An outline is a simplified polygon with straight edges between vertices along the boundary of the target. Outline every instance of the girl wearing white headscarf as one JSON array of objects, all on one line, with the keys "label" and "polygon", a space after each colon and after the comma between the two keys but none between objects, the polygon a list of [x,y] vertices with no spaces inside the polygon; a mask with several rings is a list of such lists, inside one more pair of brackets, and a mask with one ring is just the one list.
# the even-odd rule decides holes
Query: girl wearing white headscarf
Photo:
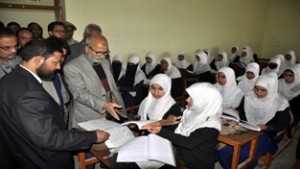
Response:
[{"label": "girl wearing white headscarf", "polygon": [[240,56],[239,62],[243,65],[244,69],[249,63],[254,62],[253,54],[251,48],[249,47],[244,47],[242,51],[241,58]]},{"label": "girl wearing white headscarf", "polygon": [[235,78],[235,74],[232,68],[228,67],[223,67],[225,68],[220,69],[217,74],[216,77],[217,82],[215,85],[218,90],[219,90],[223,97],[222,109],[223,111],[230,108],[236,108],[240,103],[241,99],[242,99],[244,94],[240,88],[237,85]]},{"label": "girl wearing white headscarf", "polygon": [[214,169],[214,149],[217,143],[217,138],[221,129],[221,125],[220,118],[221,112],[222,96],[218,91],[212,84],[208,83],[196,83],[186,89],[187,93],[191,96],[187,100],[188,105],[183,113],[183,117],[181,118],[181,122],[176,129],[174,133],[170,131],[160,127],[156,127],[147,130],[151,132],[155,133],[171,141],[175,147],[177,151],[176,157],[183,161],[185,166],[190,169]]},{"label": "girl wearing white headscarf", "polygon": [[175,64],[175,66],[179,69],[189,70],[192,71],[193,69],[193,65],[184,57],[186,57],[186,53],[184,51],[180,51],[178,54],[178,58],[177,56],[178,59]]},{"label": "girl wearing white headscarf", "polygon": [[174,98],[181,95],[183,91],[183,80],[180,72],[177,67],[176,67],[172,65],[172,61],[170,57],[164,57],[161,61],[161,67],[165,74],[169,76],[172,80],[172,85],[171,94]]},{"label": "girl wearing white headscarf", "polygon": [[195,58],[196,58],[194,66],[194,74],[195,74],[199,77],[199,81],[204,82],[209,82],[211,81],[211,77],[210,72],[211,68],[207,61],[207,54],[205,52],[199,51],[201,52],[197,52]]},{"label": "girl wearing white headscarf", "polygon": [[260,68],[258,64],[254,62],[247,64],[246,70],[244,75],[237,78],[238,82],[239,81],[238,85],[244,93],[246,93],[252,91],[253,88],[256,81],[259,76],[259,74]]},{"label": "girl wearing white headscarf", "polygon": [[150,80],[152,79],[152,77],[159,73],[161,73],[160,69],[161,69],[160,65],[157,61],[156,55],[152,52],[148,52],[146,55],[145,60],[146,58],[146,63],[143,65],[141,69],[142,69],[145,74],[147,79]]},{"label": "girl wearing white headscarf", "polygon": [[[288,101],[277,93],[278,84],[277,75],[272,72],[264,75],[259,76],[255,84],[255,89],[252,91],[246,94],[240,105],[237,109],[239,112],[240,119],[248,121],[251,124],[258,126],[263,132],[263,134],[259,136],[258,142],[257,149],[255,153],[256,159],[261,155],[269,152],[273,154],[277,151],[277,144],[274,138],[277,132],[284,130],[288,127],[292,119],[289,108]],[[218,152],[219,161],[223,168],[227,169],[231,168],[231,163],[232,159],[233,149],[231,146],[226,146]],[[250,149],[251,142],[241,147],[240,162],[245,160],[248,158]],[[257,164],[257,160],[255,160],[246,168],[254,168]]]},{"label": "girl wearing white headscarf", "polygon": [[[139,109],[138,114],[141,118],[141,120],[158,120],[165,119],[170,115],[181,116],[182,114],[179,107],[171,96],[171,80],[167,75],[163,74],[157,74],[157,75],[153,77],[150,83],[148,96],[144,99],[140,105]],[[162,91],[163,95],[157,93]]]},{"label": "girl wearing white headscarf", "polygon": [[118,86],[120,82],[121,82],[124,77],[125,73],[125,70],[122,65],[123,61],[123,57],[120,55],[116,55],[113,57],[112,64],[112,70],[114,79],[117,86]]},{"label": "girl wearing white headscarf", "polygon": [[287,99],[288,99],[291,109],[295,119],[295,122],[297,122],[300,117],[300,112],[299,114],[300,108],[299,110],[300,98],[300,65],[298,64],[296,64],[286,69],[284,73],[284,78],[280,79],[279,80],[278,88],[278,92]]},{"label": "girl wearing white headscarf", "polygon": [[137,56],[131,56],[128,58],[128,62],[125,76],[123,80],[120,84],[120,90],[122,93],[123,100],[126,107],[139,104],[143,99],[144,98],[143,89],[144,80],[146,79],[145,75],[139,66],[139,57]]},{"label": "girl wearing white headscarf", "polygon": [[227,56],[227,53],[225,52],[221,52],[218,54],[218,58],[216,62],[215,61],[216,69],[219,70],[224,67],[227,67],[229,64]]},{"label": "girl wearing white headscarf", "polygon": [[240,49],[236,46],[234,46],[231,48],[231,52],[228,58],[228,59],[230,63],[233,62],[238,62],[239,61],[239,57],[240,57],[238,54],[238,49]]},{"label": "girl wearing white headscarf", "polygon": [[293,50],[289,50],[285,55],[285,63],[286,67],[290,67],[296,64],[296,59],[295,52]]},{"label": "girl wearing white headscarf", "polygon": [[281,59],[277,57],[274,57],[271,59],[270,60],[267,67],[262,69],[261,75],[262,73],[262,75],[268,73],[272,72],[276,73],[278,77],[280,77],[282,73],[281,71],[280,73]]}]

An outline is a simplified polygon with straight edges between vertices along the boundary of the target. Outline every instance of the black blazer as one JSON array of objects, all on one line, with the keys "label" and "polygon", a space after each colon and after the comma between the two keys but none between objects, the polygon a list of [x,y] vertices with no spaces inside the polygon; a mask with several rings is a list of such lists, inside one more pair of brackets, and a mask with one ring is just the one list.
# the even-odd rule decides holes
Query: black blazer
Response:
[{"label": "black blazer", "polygon": [[59,106],[49,94],[45,91],[41,85],[30,72],[19,66],[17,66],[15,70],[1,79],[0,84],[0,141],[1,158],[0,168],[19,169],[69,169],[74,168],[72,155],[70,151],[88,149],[97,139],[96,132],[67,131]]}]

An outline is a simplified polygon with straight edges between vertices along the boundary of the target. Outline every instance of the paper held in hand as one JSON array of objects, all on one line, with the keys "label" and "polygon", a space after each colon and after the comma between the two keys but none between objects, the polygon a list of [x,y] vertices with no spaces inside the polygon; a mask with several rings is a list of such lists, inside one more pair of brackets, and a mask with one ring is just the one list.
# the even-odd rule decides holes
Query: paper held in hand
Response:
[{"label": "paper held in hand", "polygon": [[239,125],[247,129],[255,131],[261,131],[261,130],[258,126],[251,124],[248,122],[240,119],[239,115],[233,110],[231,109],[226,109],[228,110],[224,110],[221,116],[221,118],[229,120],[236,121],[238,125]]},{"label": "paper held in hand", "polygon": [[132,140],[134,137],[133,133],[131,132],[127,126],[120,126],[122,125],[115,122],[104,119],[94,119],[96,120],[85,121],[87,122],[78,123],[79,126],[83,129],[89,131],[99,130],[103,130],[109,133],[110,135],[109,139],[106,142],[105,140],[105,145],[109,148],[113,148],[118,147],[122,145],[130,140]]},{"label": "paper held in hand", "polygon": [[121,124],[124,125],[136,124],[140,130],[144,130],[151,126],[152,127],[165,126],[174,125],[179,123],[182,121],[175,121],[167,119],[163,119],[158,121],[153,120],[149,120],[135,121],[129,121]]},{"label": "paper held in hand", "polygon": [[[176,165],[175,162],[174,153],[172,147],[172,145],[170,141],[154,134],[150,134],[147,136],[143,136],[137,137],[120,147],[119,152],[117,159],[117,162],[136,162],[139,164],[138,162],[153,161],[161,162],[167,164],[174,166]],[[154,165],[156,164],[150,163]]]}]

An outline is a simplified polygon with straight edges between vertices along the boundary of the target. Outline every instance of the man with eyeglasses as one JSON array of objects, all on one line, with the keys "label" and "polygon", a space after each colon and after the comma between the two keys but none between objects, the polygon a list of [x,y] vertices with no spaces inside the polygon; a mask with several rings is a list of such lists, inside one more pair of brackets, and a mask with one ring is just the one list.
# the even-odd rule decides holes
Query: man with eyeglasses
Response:
[{"label": "man with eyeglasses", "polygon": [[65,65],[63,69],[65,75],[65,79],[73,96],[74,102],[74,109],[72,121],[73,128],[77,128],[79,122],[83,122],[89,120],[103,118],[107,116],[115,118],[116,120],[120,120],[120,118],[116,112],[119,112],[114,109],[122,109],[123,114],[126,119],[127,115],[122,98],[119,93],[116,85],[114,81],[113,76],[110,70],[110,66],[109,62],[106,58],[109,52],[108,48],[108,44],[106,38],[100,35],[96,35],[98,36],[93,36],[87,39],[87,43],[84,49],[85,53],[76,58]]},{"label": "man with eyeglasses", "polygon": [[60,38],[65,39],[65,26],[63,22],[56,21],[54,22],[50,22],[52,23],[48,24],[48,33],[50,37],[53,36],[57,38]]},{"label": "man with eyeglasses", "polygon": [[5,29],[0,32],[0,79],[4,76],[12,71],[16,66],[16,65],[20,64],[22,60],[21,57],[17,56],[17,50],[18,48],[17,39],[15,35],[12,31],[8,29]]}]

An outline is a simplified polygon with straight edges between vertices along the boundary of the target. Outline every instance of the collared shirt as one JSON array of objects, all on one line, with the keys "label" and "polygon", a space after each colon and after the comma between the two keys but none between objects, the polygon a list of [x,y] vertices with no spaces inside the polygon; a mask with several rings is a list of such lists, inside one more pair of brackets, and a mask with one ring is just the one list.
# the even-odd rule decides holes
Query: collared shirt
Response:
[{"label": "collared shirt", "polygon": [[26,70],[33,75],[40,84],[42,83],[42,81],[39,77],[38,75],[37,75],[27,68],[20,64],[20,67],[24,68]]}]

